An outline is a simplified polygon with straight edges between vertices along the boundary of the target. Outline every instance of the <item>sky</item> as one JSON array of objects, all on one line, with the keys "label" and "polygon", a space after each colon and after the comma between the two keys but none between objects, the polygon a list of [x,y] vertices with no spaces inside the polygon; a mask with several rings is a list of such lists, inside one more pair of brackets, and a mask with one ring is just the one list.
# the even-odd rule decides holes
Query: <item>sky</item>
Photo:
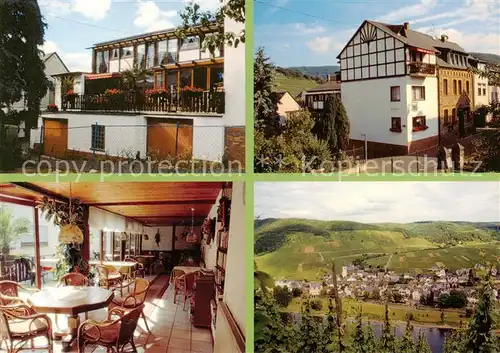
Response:
[{"label": "sky", "polygon": [[[97,43],[152,31],[172,28],[180,24],[179,12],[189,0],[37,0],[48,27],[46,31],[43,49],[45,53],[57,52],[70,71],[91,71],[91,52],[90,47]],[[195,0],[204,10],[215,10],[219,5],[219,0]]]},{"label": "sky", "polygon": [[495,182],[335,182],[256,182],[255,186],[254,205],[255,218],[302,218],[322,220],[345,220],[366,223],[389,222],[405,223],[419,221],[438,221],[500,222],[500,184]]},{"label": "sky", "polygon": [[276,65],[284,67],[297,66],[338,65],[337,56],[364,20],[368,19],[393,24],[410,23],[411,28],[434,36],[448,35],[450,41],[456,42],[468,51],[500,54],[500,0],[288,0],[254,0],[255,47],[264,47],[266,53]]}]

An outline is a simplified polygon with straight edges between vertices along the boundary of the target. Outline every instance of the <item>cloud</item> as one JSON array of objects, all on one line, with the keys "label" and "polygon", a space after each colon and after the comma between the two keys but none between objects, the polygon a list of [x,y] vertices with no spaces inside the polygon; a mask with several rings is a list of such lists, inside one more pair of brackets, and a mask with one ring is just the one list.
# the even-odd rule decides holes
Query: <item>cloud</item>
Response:
[{"label": "cloud", "polygon": [[75,0],[73,4],[73,11],[79,13],[88,18],[95,20],[101,20],[106,18],[108,12],[111,8],[112,0]]},{"label": "cloud", "polygon": [[463,47],[466,51],[475,52],[484,52],[496,54],[500,53],[500,43],[498,33],[494,32],[484,33],[486,32],[465,32],[452,28],[447,28],[440,26],[432,28],[428,27],[417,28],[418,31],[439,37],[442,34],[448,34],[449,40],[458,44]]},{"label": "cloud", "polygon": [[377,21],[390,23],[393,22],[401,22],[406,19],[408,19],[408,16],[420,16],[429,13],[437,4],[437,0],[419,0],[421,1],[417,4],[405,6],[396,10],[390,12],[378,18],[377,17]]},{"label": "cloud", "polygon": [[[330,182],[258,182],[255,186],[255,215],[265,218],[274,217],[278,218],[297,217],[327,220],[349,220],[361,222],[405,222],[441,220],[456,221],[500,221],[500,206],[498,202],[500,194],[497,182],[440,182],[409,182],[399,183],[377,182],[356,182],[352,183]],[[456,203],[456,195],[460,195],[460,203]],[[469,205],[474,205],[473,210]]]},{"label": "cloud", "polygon": [[[216,10],[221,6],[221,1],[219,0],[196,0],[196,2],[200,7],[201,10],[214,12]],[[184,0],[184,4],[188,4],[192,2],[192,0]]]},{"label": "cloud", "polygon": [[304,35],[312,35],[322,33],[326,31],[326,28],[320,25],[315,24],[297,23],[294,26],[297,33],[297,34]]},{"label": "cloud", "polygon": [[317,37],[306,43],[310,50],[311,50],[318,53],[325,53],[331,50],[332,48],[332,38],[328,37]]},{"label": "cloud", "polygon": [[451,11],[447,11],[420,18],[416,18],[410,21],[413,24],[425,23],[448,18],[454,19],[452,21],[446,24],[440,24],[444,27],[447,27],[472,21],[480,21],[483,25],[485,22],[492,21],[498,26],[498,17],[500,13],[500,9],[498,2],[492,1],[492,2],[481,0],[465,0],[463,5]]},{"label": "cloud", "polygon": [[134,25],[139,28],[143,29],[148,32],[153,31],[165,29],[169,29],[175,27],[174,19],[179,16],[178,15],[177,11],[173,10],[166,11],[162,11],[154,1],[150,0],[146,1],[139,1],[136,13],[136,17],[134,21]]},{"label": "cloud", "polygon": [[41,48],[46,54],[54,52],[57,52],[61,59],[63,61],[70,71],[75,72],[79,71],[86,72],[90,72],[91,70],[92,55],[90,51],[84,52],[78,52],[66,53],[60,50],[59,46],[55,42],[51,41],[46,41]]},{"label": "cloud", "polygon": [[71,13],[78,13],[87,18],[97,21],[106,18],[112,4],[112,0],[75,0],[69,1],[47,0],[40,0],[39,5],[46,13],[54,15],[67,15]]}]

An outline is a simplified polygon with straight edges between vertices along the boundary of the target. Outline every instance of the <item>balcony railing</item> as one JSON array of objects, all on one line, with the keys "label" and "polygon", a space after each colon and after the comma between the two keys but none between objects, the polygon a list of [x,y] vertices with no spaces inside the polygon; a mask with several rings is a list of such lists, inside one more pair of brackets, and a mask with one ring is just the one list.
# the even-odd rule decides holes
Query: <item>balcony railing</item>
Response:
[{"label": "balcony railing", "polygon": [[409,63],[410,73],[412,75],[424,75],[422,76],[429,75],[435,75],[436,73],[436,65],[432,64],[425,63],[419,62],[411,62]]},{"label": "balcony railing", "polygon": [[177,113],[216,114],[223,114],[225,111],[225,93],[217,91],[207,91],[203,92],[177,92],[149,95],[142,92],[124,92],[116,94],[87,94],[76,96],[62,96],[62,111],[92,111],[115,112],[154,112]]}]

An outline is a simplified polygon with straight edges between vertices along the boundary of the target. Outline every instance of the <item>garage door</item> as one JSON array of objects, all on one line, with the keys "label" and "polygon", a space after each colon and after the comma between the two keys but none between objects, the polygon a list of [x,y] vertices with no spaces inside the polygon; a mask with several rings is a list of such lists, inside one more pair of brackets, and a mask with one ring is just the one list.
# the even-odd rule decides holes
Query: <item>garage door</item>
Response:
[{"label": "garage door", "polygon": [[66,156],[68,144],[68,125],[66,120],[52,120],[44,119],[44,145],[43,143],[44,154],[52,157],[59,158],[63,158]]},{"label": "garage door", "polygon": [[177,147],[177,157],[182,158],[191,158],[193,146],[193,127],[191,121],[184,121],[178,124],[174,121],[163,119],[148,119],[147,148],[149,156],[154,160],[170,159],[176,157],[176,145]]}]

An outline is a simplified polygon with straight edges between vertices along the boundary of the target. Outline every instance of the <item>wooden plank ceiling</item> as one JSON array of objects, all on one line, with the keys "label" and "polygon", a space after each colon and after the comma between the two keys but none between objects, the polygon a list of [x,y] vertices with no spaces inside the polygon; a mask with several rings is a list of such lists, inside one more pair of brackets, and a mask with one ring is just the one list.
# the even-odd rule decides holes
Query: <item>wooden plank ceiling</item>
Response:
[{"label": "wooden plank ceiling", "polygon": [[9,197],[32,202],[41,200],[44,195],[57,198],[75,198],[90,206],[94,206],[138,221],[146,225],[156,226],[176,224],[191,222],[192,208],[196,223],[201,222],[208,214],[224,184],[220,182],[108,182],[104,183],[88,182],[71,183],[71,192],[69,183],[22,183],[0,184],[0,201],[8,201]]}]

